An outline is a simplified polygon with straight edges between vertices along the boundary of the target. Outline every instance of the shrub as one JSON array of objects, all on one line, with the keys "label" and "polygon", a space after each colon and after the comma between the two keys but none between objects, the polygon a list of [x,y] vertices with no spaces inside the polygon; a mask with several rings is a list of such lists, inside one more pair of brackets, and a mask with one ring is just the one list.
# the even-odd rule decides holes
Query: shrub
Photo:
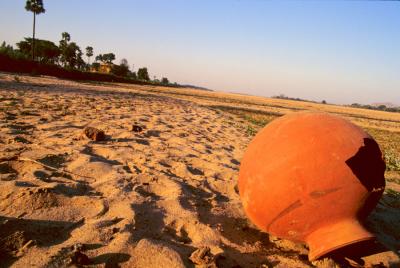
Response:
[{"label": "shrub", "polygon": [[391,171],[400,171],[400,157],[392,150],[387,150],[384,155],[386,164],[386,170]]}]

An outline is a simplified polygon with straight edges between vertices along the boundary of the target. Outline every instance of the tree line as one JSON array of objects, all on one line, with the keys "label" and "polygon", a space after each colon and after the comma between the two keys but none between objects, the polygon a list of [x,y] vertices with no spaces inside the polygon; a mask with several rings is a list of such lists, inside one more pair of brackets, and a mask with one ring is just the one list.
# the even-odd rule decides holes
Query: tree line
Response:
[{"label": "tree line", "polygon": [[[71,41],[71,35],[67,32],[63,32],[58,45],[51,41],[39,39],[35,38],[36,16],[46,11],[42,0],[26,0],[25,10],[33,13],[33,31],[32,38],[28,37],[16,44],[16,48],[3,42],[0,47],[0,53],[14,59],[30,59],[41,64],[56,65],[69,70],[88,71],[93,71],[97,72],[101,71],[101,65],[106,66],[108,72],[114,75],[135,80],[147,81],[151,81],[148,71],[146,67],[139,68],[136,72],[130,69],[127,59],[122,59],[118,65],[114,63],[116,58],[114,53],[110,53],[100,54],[95,57],[95,61],[91,63],[91,59],[94,55],[94,50],[92,46],[87,46],[83,52],[76,42]],[[154,78],[153,82],[169,85],[170,83],[168,79],[164,77],[160,80]],[[86,55],[86,62],[84,59]]]},{"label": "tree line", "polygon": [[400,112],[400,107],[389,107],[385,105],[381,104],[382,105],[367,105],[356,103],[354,103],[349,106],[351,107],[360,108],[374,110],[384,111],[391,112]]}]

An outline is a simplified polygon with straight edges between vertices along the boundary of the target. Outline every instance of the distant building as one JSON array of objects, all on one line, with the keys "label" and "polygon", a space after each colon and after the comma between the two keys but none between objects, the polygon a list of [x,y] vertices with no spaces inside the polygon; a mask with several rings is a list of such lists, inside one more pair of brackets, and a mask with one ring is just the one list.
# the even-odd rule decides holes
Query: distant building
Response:
[{"label": "distant building", "polygon": [[111,63],[101,63],[97,64],[93,64],[91,68],[90,69],[91,72],[95,72],[104,73],[108,74],[111,73],[112,68],[113,64]]}]

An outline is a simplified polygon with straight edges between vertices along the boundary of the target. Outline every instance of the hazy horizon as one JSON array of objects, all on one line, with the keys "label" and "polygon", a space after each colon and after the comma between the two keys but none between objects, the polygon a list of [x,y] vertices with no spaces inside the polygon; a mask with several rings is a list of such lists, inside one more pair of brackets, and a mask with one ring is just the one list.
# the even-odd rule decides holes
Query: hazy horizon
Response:
[{"label": "hazy horizon", "polygon": [[[400,2],[382,1],[181,1],[131,1],[127,0],[105,1],[43,1],[47,12],[37,16],[36,38],[51,40],[57,44],[63,31],[71,34],[71,40],[77,43],[84,52],[86,46],[93,46],[95,55],[110,52],[116,53],[116,64],[123,58],[127,59],[131,67],[148,67],[151,78],[169,77],[169,81],[205,87],[216,90],[269,97],[281,94],[288,96],[317,101],[325,100],[330,103],[349,104],[356,102],[366,104],[388,102],[400,105],[400,53]],[[0,1],[0,22],[3,26],[0,32],[0,40],[13,45],[24,38],[32,36],[32,13],[25,11],[25,0]]]}]

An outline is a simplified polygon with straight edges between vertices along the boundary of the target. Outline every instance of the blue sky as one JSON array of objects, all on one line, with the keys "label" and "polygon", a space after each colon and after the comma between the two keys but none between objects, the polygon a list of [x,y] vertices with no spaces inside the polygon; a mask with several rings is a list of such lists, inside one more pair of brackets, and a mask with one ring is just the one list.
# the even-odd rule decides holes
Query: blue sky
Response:
[{"label": "blue sky", "polygon": [[[96,54],[114,51],[118,61],[124,57],[136,69],[143,66],[148,67],[151,76],[166,77],[179,83],[203,86],[217,90],[264,96],[283,94],[288,96],[335,103],[360,103],[391,102],[400,105],[400,2],[382,1],[309,1],[179,0],[148,0],[144,1],[124,0],[98,0],[94,1],[70,0],[44,0],[46,12],[37,17],[37,37],[59,43],[61,32],[68,31],[75,42],[83,48],[89,45],[93,46]],[[25,0],[0,0],[0,39],[12,44],[32,34],[32,14],[24,10]]]}]

